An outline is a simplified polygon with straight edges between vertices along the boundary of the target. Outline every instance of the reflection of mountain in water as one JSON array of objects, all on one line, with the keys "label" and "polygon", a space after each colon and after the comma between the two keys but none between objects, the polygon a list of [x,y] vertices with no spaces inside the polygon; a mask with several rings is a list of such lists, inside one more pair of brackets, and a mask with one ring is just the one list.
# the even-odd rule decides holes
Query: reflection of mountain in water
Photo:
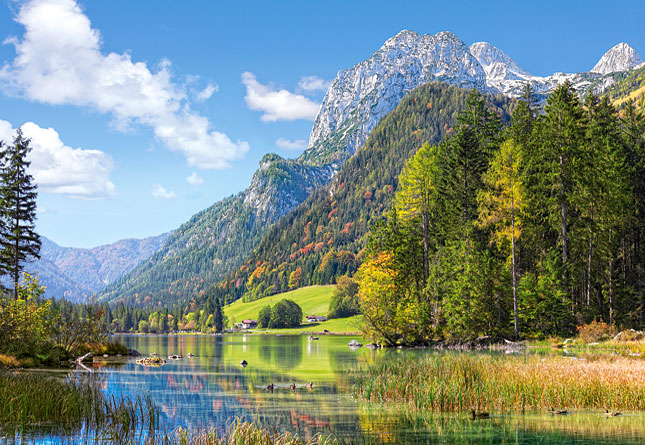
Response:
[{"label": "reflection of mountain in water", "polygon": [[[150,395],[161,409],[163,422],[169,431],[180,425],[192,431],[214,427],[221,435],[228,425],[236,419],[252,421],[273,431],[289,431],[307,439],[318,433],[336,436],[348,443],[460,443],[469,444],[500,443],[531,444],[535,443],[566,444],[575,442],[608,444],[640,443],[645,435],[645,416],[638,414],[607,419],[602,413],[577,413],[571,416],[527,415],[498,415],[484,421],[471,421],[466,414],[423,415],[406,409],[388,410],[378,405],[355,402],[349,398],[354,377],[363,364],[389,359],[393,356],[414,357],[432,352],[423,349],[403,350],[396,349],[372,351],[364,348],[352,352],[347,345],[348,337],[321,337],[319,341],[308,341],[305,336],[278,337],[274,336],[243,335],[237,336],[162,336],[124,337],[126,344],[146,355],[154,351],[161,356],[192,353],[196,357],[169,362],[161,368],[145,368],[131,362],[120,368],[110,368],[98,373],[104,380],[103,386],[108,394],[133,397]],[[314,390],[310,392],[300,386],[295,393],[287,388],[292,383],[303,384],[314,381]],[[274,393],[267,392],[265,388],[270,383],[277,385]],[[249,365],[243,369],[239,364],[244,358]]]},{"label": "reflection of mountain in water", "polygon": [[[168,430],[181,426],[190,430],[214,428],[221,433],[236,419],[255,422],[268,428],[297,433],[303,438],[312,437],[317,433],[336,434],[342,437],[355,437],[359,422],[355,402],[339,392],[338,384],[342,376],[335,376],[330,366],[332,356],[347,349],[345,338],[341,344],[318,342],[311,346],[305,337],[248,336],[244,337],[150,336],[146,337],[125,337],[127,344],[145,355],[156,352],[161,356],[192,353],[196,356],[175,361],[170,360],[161,368],[147,368],[130,362],[120,369],[105,370],[106,390],[109,395],[134,397],[150,395],[161,410],[163,422]],[[306,390],[305,383],[315,381],[313,391]],[[266,386],[272,382],[275,386],[273,394],[267,391]],[[250,364],[243,369],[238,363],[244,358]],[[291,382],[299,386],[295,392],[289,389]],[[351,361],[356,365],[356,354]]]}]

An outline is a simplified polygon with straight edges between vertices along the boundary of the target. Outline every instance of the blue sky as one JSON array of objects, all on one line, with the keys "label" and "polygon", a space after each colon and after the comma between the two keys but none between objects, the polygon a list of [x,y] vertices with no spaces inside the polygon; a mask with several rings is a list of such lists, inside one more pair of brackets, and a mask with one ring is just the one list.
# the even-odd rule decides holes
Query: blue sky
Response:
[{"label": "blue sky", "polygon": [[387,39],[403,29],[432,34],[448,29],[468,44],[484,40],[502,49],[523,68],[536,75],[589,70],[607,49],[624,40],[645,56],[645,35],[642,31],[645,3],[639,1],[495,2],[367,1],[283,2],[143,1],[3,0],[0,4],[0,99],[0,138],[19,126],[39,144],[32,157],[34,174],[40,186],[38,231],[61,245],[89,247],[125,238],[150,236],[176,228],[193,214],[247,187],[262,155],[271,151],[286,157],[297,157],[308,139],[316,109],[324,95],[324,86],[342,69],[348,68],[370,56]]}]

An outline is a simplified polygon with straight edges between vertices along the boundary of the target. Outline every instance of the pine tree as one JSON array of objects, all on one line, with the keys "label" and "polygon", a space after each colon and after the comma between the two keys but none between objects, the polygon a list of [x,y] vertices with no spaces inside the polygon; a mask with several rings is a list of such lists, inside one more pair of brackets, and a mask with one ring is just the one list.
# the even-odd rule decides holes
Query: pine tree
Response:
[{"label": "pine tree", "polygon": [[218,332],[222,332],[224,328],[224,320],[223,313],[219,298],[216,298],[215,301],[214,323],[215,331]]},{"label": "pine tree", "polygon": [[0,215],[3,223],[0,227],[1,261],[3,265],[3,269],[11,275],[14,283],[14,296],[17,300],[20,274],[26,261],[40,258],[39,252],[41,245],[40,237],[35,231],[37,187],[33,182],[33,177],[26,172],[30,164],[27,157],[31,150],[30,140],[24,137],[22,131],[19,129],[11,145],[4,145],[0,153],[1,171],[0,197],[3,203]]},{"label": "pine tree", "polygon": [[561,256],[563,284],[567,288],[570,283],[570,270],[569,261],[570,257],[569,232],[572,225],[571,202],[574,193],[575,179],[575,161],[580,158],[580,152],[584,137],[584,131],[582,110],[578,96],[570,83],[566,82],[555,89],[547,101],[544,116],[539,123],[539,161],[532,166],[537,170],[533,178],[539,182],[539,190],[534,190],[534,196],[540,196],[537,206],[546,206],[548,213],[546,217],[553,230],[558,233]]}]

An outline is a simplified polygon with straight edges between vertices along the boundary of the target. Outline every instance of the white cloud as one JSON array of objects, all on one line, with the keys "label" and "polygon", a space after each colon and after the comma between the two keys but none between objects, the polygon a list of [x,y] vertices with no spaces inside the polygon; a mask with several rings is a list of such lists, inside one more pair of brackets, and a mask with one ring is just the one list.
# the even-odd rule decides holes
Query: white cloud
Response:
[{"label": "white cloud", "polygon": [[298,84],[298,89],[305,91],[326,91],[329,87],[331,82],[325,80],[317,76],[302,76]]},{"label": "white cloud", "polygon": [[156,199],[164,199],[166,200],[171,199],[175,199],[177,196],[175,192],[167,190],[159,184],[153,184],[153,185],[150,191],[151,196]]},{"label": "white cloud", "polygon": [[204,183],[204,180],[196,173],[198,172],[193,172],[192,174],[187,177],[186,176],[186,180],[190,185],[197,186],[198,186]]},{"label": "white cloud", "polygon": [[[61,140],[58,133],[52,128],[43,128],[32,122],[27,122],[21,127],[25,137],[31,139],[32,150],[27,159],[31,162],[29,170],[38,186],[40,191],[65,195],[69,197],[92,199],[111,197],[116,195],[116,188],[109,178],[110,174],[114,167],[113,158],[99,150],[91,150],[78,148],[74,149],[65,145]],[[15,133],[9,122],[0,120],[0,138],[9,143],[13,140]]]},{"label": "white cloud", "polygon": [[190,109],[183,87],[174,83],[170,71],[170,61],[164,60],[152,71],[146,63],[133,61],[130,54],[102,53],[100,35],[73,0],[31,0],[23,5],[15,19],[26,28],[22,39],[7,40],[16,48],[16,59],[0,68],[0,87],[8,94],[21,95],[31,100],[56,105],[68,104],[88,107],[113,116],[117,128],[129,128],[133,123],[150,126],[156,136],[170,149],[183,153],[190,165],[208,169],[228,167],[231,160],[240,159],[250,146],[244,141],[233,142],[227,135],[213,130],[208,119]]},{"label": "white cloud", "polygon": [[12,126],[8,121],[0,120],[0,140],[7,144],[11,144],[15,135],[15,131]]},{"label": "white cloud", "polygon": [[219,90],[219,86],[215,84],[215,85],[209,83],[206,88],[205,88],[201,91],[197,93],[196,97],[198,101],[203,102],[211,98],[213,94]]},{"label": "white cloud", "polygon": [[307,148],[307,141],[302,139],[292,140],[288,140],[281,137],[276,140],[275,145],[280,148],[286,150],[301,150]]},{"label": "white cloud", "polygon": [[246,88],[246,94],[245,99],[248,106],[251,110],[262,111],[261,120],[267,122],[273,122],[281,120],[285,120],[289,121],[298,119],[313,120],[316,116],[321,105],[301,95],[295,94],[290,92],[285,89],[275,90],[258,82],[254,74],[246,72],[242,74],[242,81]]}]

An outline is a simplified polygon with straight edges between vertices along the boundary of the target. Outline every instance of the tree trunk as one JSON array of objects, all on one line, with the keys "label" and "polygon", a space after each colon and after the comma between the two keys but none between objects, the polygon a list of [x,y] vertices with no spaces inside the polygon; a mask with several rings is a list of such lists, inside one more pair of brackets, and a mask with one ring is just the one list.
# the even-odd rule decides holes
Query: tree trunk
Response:
[{"label": "tree trunk", "polygon": [[591,282],[591,276],[592,254],[592,237],[591,235],[589,240],[588,259],[587,269],[586,298],[586,308],[588,309],[590,305]]},{"label": "tree trunk", "polygon": [[[567,205],[564,182],[564,180],[561,176],[561,191],[562,195],[560,204],[561,208],[561,229],[562,251],[563,271],[562,269],[563,285],[567,292],[570,292],[568,276],[568,241],[567,218]],[[563,162],[562,157],[560,157],[561,166]]]},{"label": "tree trunk", "polygon": [[16,208],[14,234],[15,238],[14,253],[14,269],[13,273],[14,277],[14,297],[16,301],[18,298],[19,268],[19,217],[19,213],[20,204],[19,197],[19,193],[17,190],[16,195]]},{"label": "tree trunk", "polygon": [[609,317],[610,325],[614,325],[614,315],[613,292],[613,282],[612,278],[613,274],[613,262],[611,256],[608,262],[609,272],[609,293],[608,291],[609,297]]},{"label": "tree trunk", "polygon": [[514,333],[516,339],[519,335],[518,316],[517,286],[516,265],[516,254],[515,233],[514,200],[512,196],[511,201],[511,212],[512,234],[512,274],[513,296],[514,324]]},{"label": "tree trunk", "polygon": [[429,277],[429,216],[426,210],[423,216],[422,221],[423,225],[424,259],[424,286],[426,285]]}]

